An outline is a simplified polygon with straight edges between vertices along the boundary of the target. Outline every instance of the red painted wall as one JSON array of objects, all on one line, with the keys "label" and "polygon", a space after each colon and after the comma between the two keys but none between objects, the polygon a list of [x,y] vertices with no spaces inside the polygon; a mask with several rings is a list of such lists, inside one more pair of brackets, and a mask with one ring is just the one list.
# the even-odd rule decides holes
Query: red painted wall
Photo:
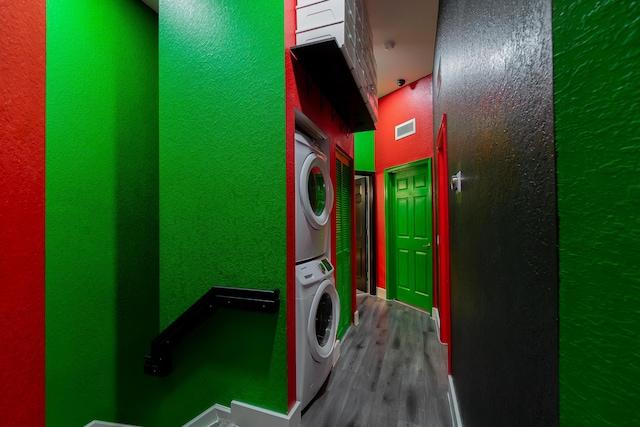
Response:
[{"label": "red painted wall", "polygon": [[451,342],[450,281],[450,244],[449,203],[449,173],[448,168],[446,114],[443,113],[436,142],[437,149],[436,170],[437,175],[435,187],[437,187],[437,232],[439,236],[439,241],[437,247],[438,275],[437,274],[438,284],[439,292],[434,294],[434,306],[439,307],[440,325],[440,338],[443,343],[447,343],[448,359],[448,373],[452,374],[452,346]]},{"label": "red painted wall", "polygon": [[45,1],[4,1],[0,6],[0,166],[0,338],[3,347],[0,353],[0,424],[4,426],[32,426],[45,425],[44,399],[44,183],[45,91]]},{"label": "red painted wall", "polygon": [[[433,156],[432,82],[432,76],[429,75],[390,94],[383,97],[379,100],[379,119],[375,136],[376,203],[377,222],[376,226],[378,259],[377,268],[378,287],[386,289],[386,250],[384,170],[388,168]],[[416,117],[416,134],[395,141],[395,126]]]},{"label": "red painted wall", "polygon": [[[292,190],[288,191],[287,208],[287,217],[295,219],[295,158],[294,154],[295,108],[299,110],[327,134],[331,142],[330,174],[335,183],[335,148],[339,148],[353,160],[354,147],[353,136],[335,113],[332,114],[332,107],[322,96],[317,86],[307,81],[306,71],[292,58],[289,48],[296,45],[295,35],[296,21],[295,10],[296,0],[285,0],[285,51],[286,89],[286,116],[287,139],[286,144],[287,156],[287,187]],[[287,266],[288,275],[287,280],[287,307],[288,317],[287,322],[289,373],[289,408],[295,403],[296,389],[295,364],[296,360],[295,347],[295,221],[288,222],[287,235],[287,245],[288,249]],[[332,259],[336,260],[335,239],[335,209],[333,216]]]}]

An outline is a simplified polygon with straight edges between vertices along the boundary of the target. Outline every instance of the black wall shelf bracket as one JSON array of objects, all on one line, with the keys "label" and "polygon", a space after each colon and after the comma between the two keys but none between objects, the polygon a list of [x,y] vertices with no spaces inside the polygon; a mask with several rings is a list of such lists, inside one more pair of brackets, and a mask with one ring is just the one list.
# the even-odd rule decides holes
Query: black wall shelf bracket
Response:
[{"label": "black wall shelf bracket", "polygon": [[173,369],[172,351],[181,341],[196,329],[221,308],[228,308],[255,311],[269,313],[277,313],[280,305],[279,294],[279,289],[269,290],[261,290],[225,287],[213,287],[158,335],[151,343],[151,354],[144,356],[144,373],[160,377],[164,377],[170,374]]}]

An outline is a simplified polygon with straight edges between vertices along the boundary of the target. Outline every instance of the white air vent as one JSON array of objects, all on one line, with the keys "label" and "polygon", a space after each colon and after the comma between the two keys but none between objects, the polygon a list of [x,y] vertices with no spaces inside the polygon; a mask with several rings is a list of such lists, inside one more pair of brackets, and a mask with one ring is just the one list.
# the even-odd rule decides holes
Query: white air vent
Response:
[{"label": "white air vent", "polygon": [[415,118],[398,125],[395,128],[395,141],[400,139],[416,133],[416,129]]}]

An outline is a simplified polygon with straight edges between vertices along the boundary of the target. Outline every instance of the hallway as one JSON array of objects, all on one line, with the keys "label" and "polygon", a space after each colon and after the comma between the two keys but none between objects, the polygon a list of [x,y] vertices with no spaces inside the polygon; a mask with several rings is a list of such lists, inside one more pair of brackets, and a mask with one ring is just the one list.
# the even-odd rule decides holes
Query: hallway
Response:
[{"label": "hallway", "polygon": [[320,394],[302,415],[302,427],[389,426],[396,427],[451,427],[451,419],[447,397],[447,384],[446,347],[439,342],[434,321],[426,313],[409,307],[395,301],[386,301],[360,292],[357,296],[360,321],[358,326],[352,326],[346,336],[341,348],[341,355],[334,368],[326,385],[326,391]]}]

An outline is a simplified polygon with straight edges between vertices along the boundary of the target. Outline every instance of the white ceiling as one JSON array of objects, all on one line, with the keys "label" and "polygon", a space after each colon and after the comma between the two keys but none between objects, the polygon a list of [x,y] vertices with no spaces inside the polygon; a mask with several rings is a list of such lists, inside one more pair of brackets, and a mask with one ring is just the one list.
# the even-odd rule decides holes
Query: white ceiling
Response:
[{"label": "white ceiling", "polygon": [[[377,74],[378,98],[400,88],[397,84],[397,79],[404,79],[409,84],[423,77],[432,73],[438,9],[439,0],[364,0],[373,34],[374,55],[377,65]],[[158,0],[142,0],[154,10],[158,12]],[[386,40],[395,40],[395,46],[391,51],[385,51],[384,44]]]},{"label": "white ceiling", "polygon": [[[373,34],[374,55],[377,65],[378,98],[400,88],[397,84],[397,79],[405,79],[408,84],[432,73],[439,0],[364,0]],[[385,40],[395,40],[395,47],[389,51],[384,51],[384,44]]]}]

